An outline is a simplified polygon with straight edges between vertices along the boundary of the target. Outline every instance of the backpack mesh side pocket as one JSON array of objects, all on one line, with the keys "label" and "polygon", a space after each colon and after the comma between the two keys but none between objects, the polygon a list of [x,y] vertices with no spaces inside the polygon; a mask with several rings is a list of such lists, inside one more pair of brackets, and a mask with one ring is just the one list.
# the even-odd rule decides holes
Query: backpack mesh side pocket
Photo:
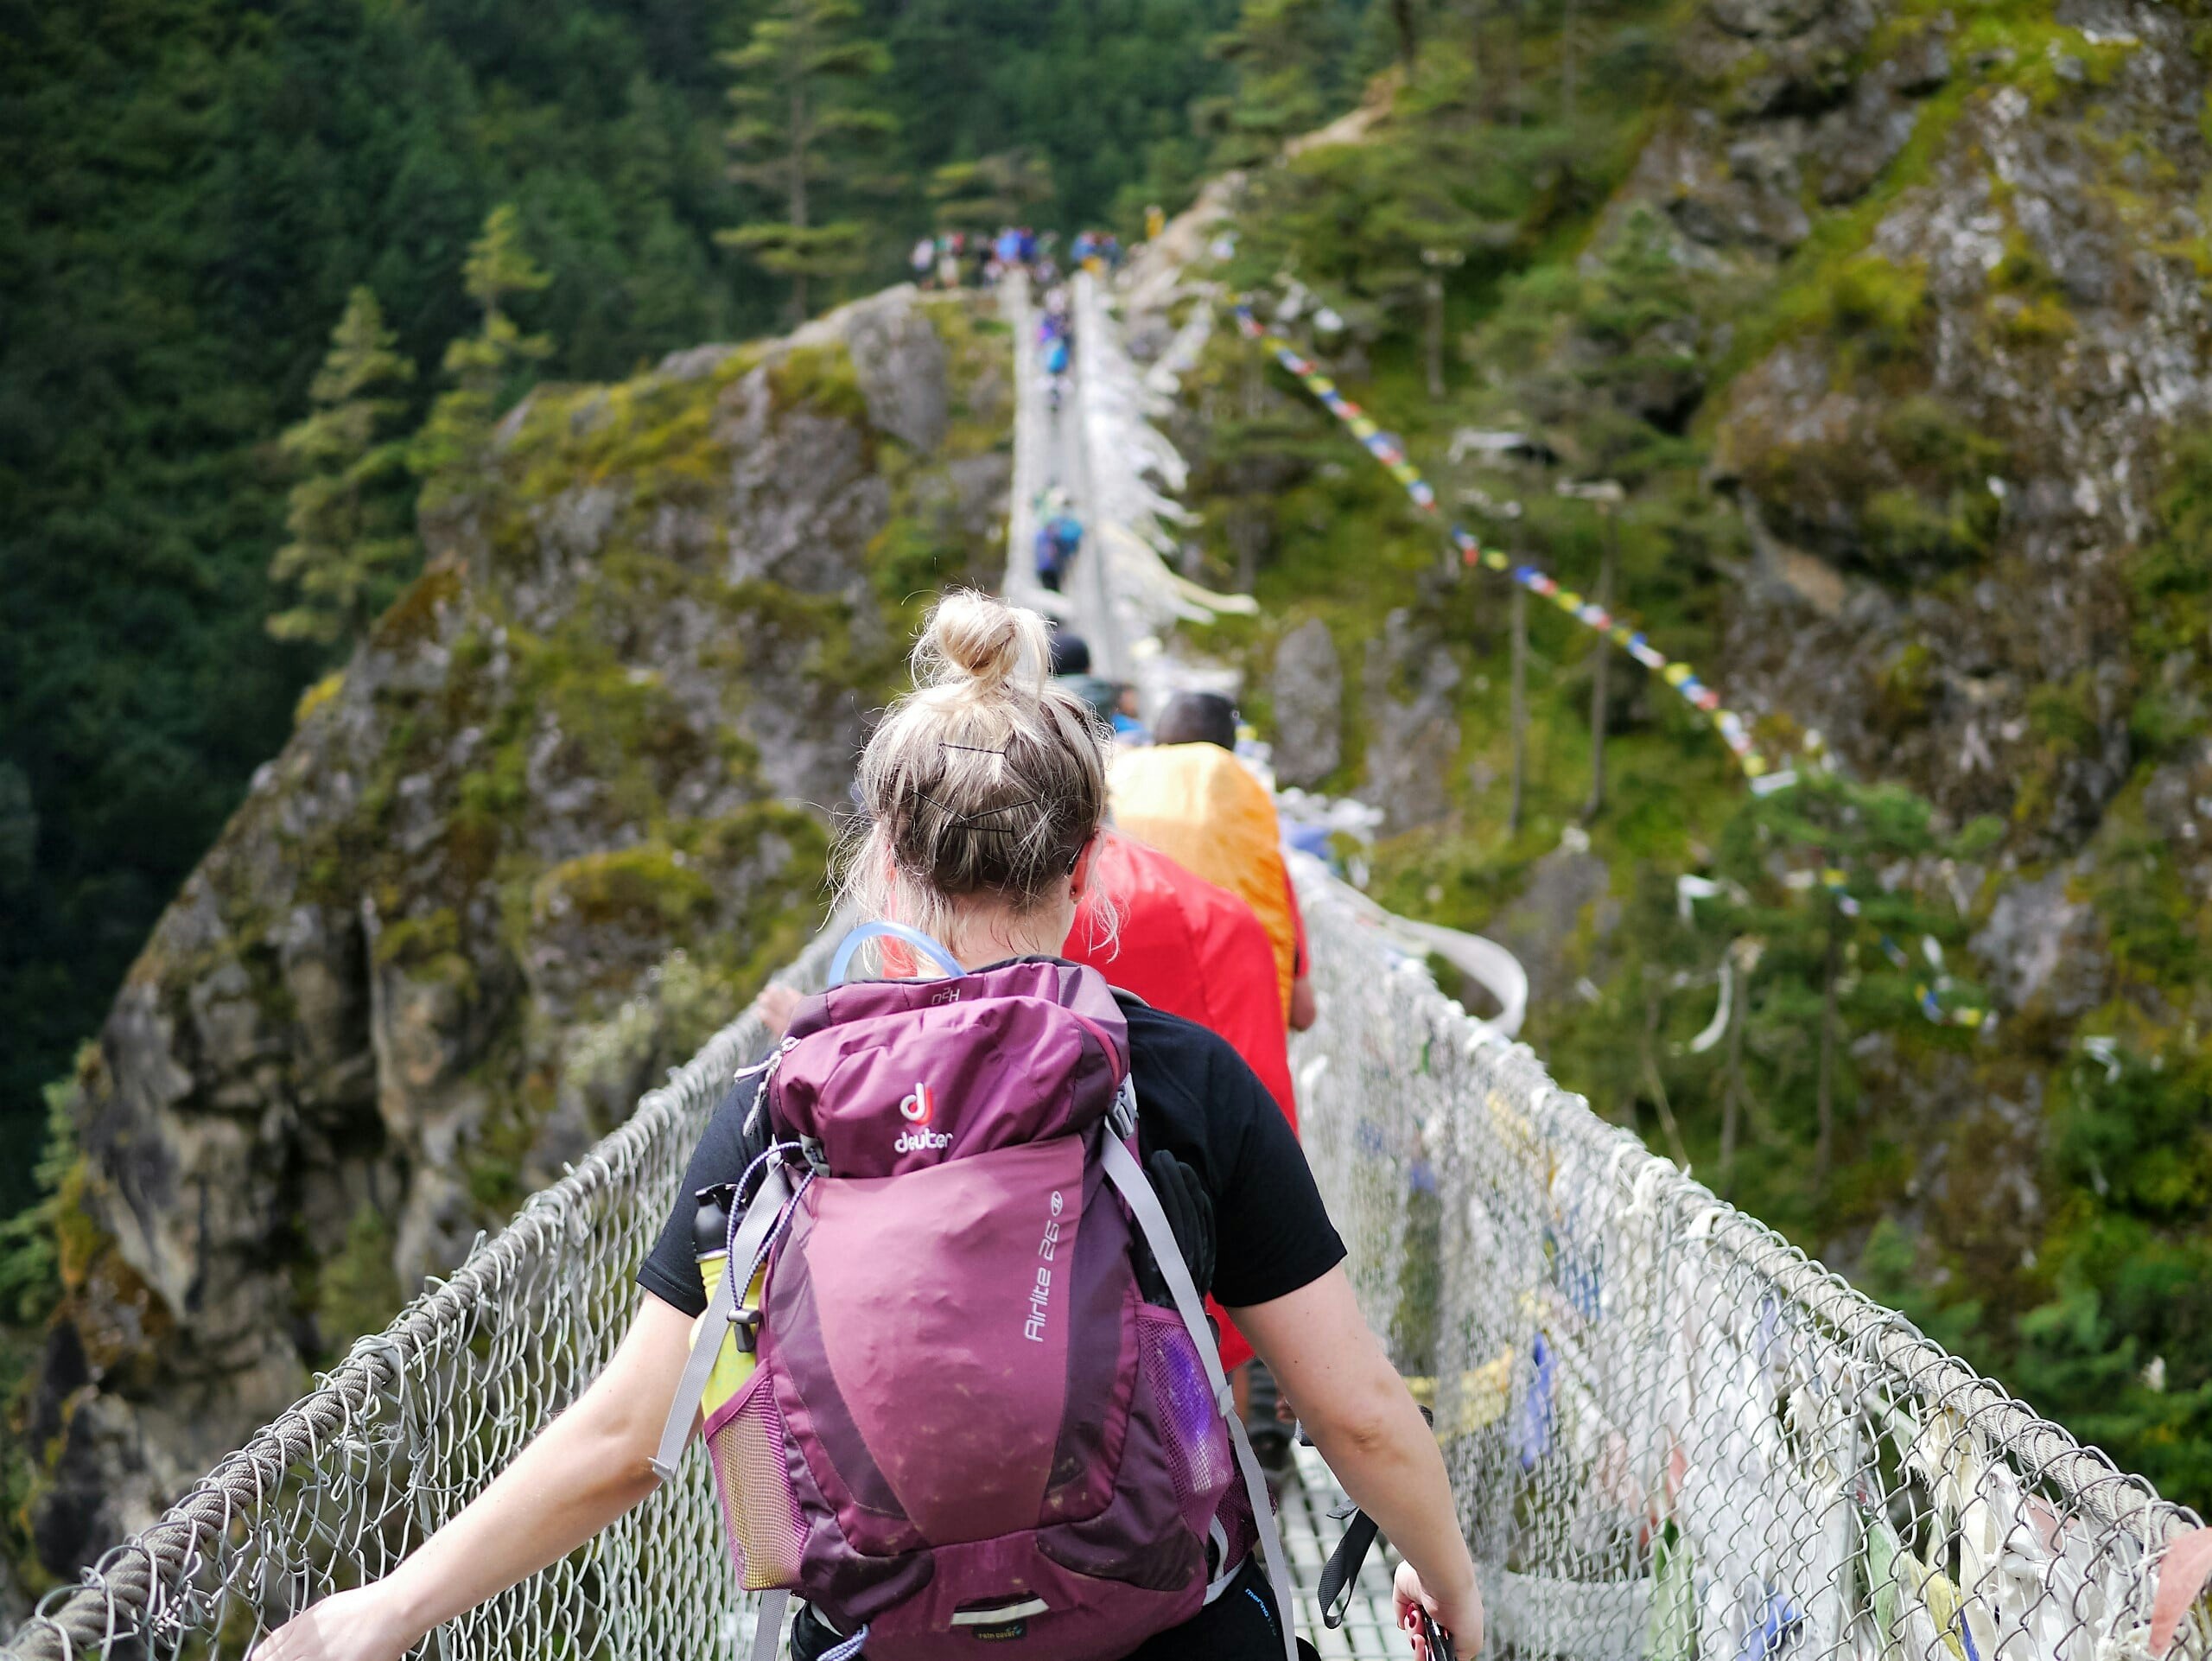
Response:
[{"label": "backpack mesh side pocket", "polygon": [[1179,1500],[1187,1504],[1195,1497],[1217,1494],[1235,1483],[1234,1458],[1202,1364],[1188,1331],[1177,1313],[1144,1304],[1137,1311],[1141,1370],[1165,1435],[1167,1459]]},{"label": "backpack mesh side pocket", "polygon": [[725,1534],[744,1590],[763,1590],[791,1586],[798,1578],[804,1530],[788,1473],[785,1425],[762,1371],[720,1420],[709,1425],[704,1436],[721,1502]]}]

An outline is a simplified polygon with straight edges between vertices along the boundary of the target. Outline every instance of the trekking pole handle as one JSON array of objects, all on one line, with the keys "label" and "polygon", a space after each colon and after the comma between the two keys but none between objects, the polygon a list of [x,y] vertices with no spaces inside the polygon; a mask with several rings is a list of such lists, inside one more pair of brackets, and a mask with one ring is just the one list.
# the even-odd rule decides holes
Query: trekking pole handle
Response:
[{"label": "trekking pole handle", "polygon": [[945,947],[922,932],[896,922],[876,920],[859,924],[844,937],[834,957],[828,973],[830,985],[843,983],[855,953],[862,945],[877,939],[896,939],[912,948],[950,977],[959,978],[968,972]]}]

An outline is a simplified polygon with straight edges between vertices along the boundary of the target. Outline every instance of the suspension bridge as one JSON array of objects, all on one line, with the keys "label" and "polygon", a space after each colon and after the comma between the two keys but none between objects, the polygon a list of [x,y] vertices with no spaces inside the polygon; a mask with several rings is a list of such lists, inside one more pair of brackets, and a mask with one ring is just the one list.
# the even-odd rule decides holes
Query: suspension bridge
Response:
[{"label": "suspension bridge", "polygon": [[[1391,918],[1308,857],[1294,856],[1322,1015],[1292,1046],[1305,1139],[1365,1313],[1433,1414],[1502,1655],[1597,1661],[2208,1661],[2212,1630],[2199,1597],[2212,1562],[2212,1531],[1679,1171],[1556,1085],[1529,1051],[1438,991],[1424,957],[1453,952],[1516,1019],[1511,959]],[[462,1505],[606,1364],[634,1307],[633,1271],[674,1203],[685,1159],[731,1075],[772,1041],[750,1013],[725,1028],[579,1164],[226,1460],[147,1529],[111,1548],[9,1640],[5,1661],[233,1655],[311,1600],[379,1575]],[[1089,527],[1068,599],[1107,672],[1160,693],[1205,670],[1157,646],[1170,621],[1228,603],[1177,578],[1155,546],[1180,465],[1144,421],[1145,387],[1121,353],[1107,296],[1081,283],[1072,420],[1047,421],[1015,310],[1022,388],[1007,589],[1027,600],[1028,504],[1051,479],[1067,480]],[[582,1655],[642,1660],[728,1653],[751,1636],[754,1607],[729,1576],[705,1461],[560,1564],[440,1629],[425,1646],[443,1658]],[[1342,1631],[1324,1632],[1307,1590],[1299,1625],[1333,1656],[1403,1654],[1374,1563]],[[1334,1534],[1326,1473],[1307,1461],[1284,1493],[1288,1554],[1308,1589]],[[823,981],[835,924],[779,977],[804,990]]]}]

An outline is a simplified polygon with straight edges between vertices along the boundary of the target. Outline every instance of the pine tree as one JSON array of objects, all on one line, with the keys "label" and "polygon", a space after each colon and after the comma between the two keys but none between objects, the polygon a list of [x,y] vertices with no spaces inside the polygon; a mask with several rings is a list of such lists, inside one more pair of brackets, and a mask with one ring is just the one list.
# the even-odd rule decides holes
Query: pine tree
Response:
[{"label": "pine tree", "polygon": [[827,217],[825,207],[891,183],[870,166],[870,157],[897,129],[890,111],[866,100],[891,66],[887,47],[857,35],[864,16],[856,0],[773,0],[768,15],[755,24],[747,46],[721,58],[735,77],[728,96],[739,116],[727,132],[733,178],[779,195],[781,216],[760,219],[718,233],[718,241],[743,253],[766,270],[791,279],[793,311],[801,321],[809,314],[810,284],[855,276],[868,265],[870,226],[860,219]]},{"label": "pine tree", "polygon": [[988,232],[1005,226],[1026,223],[1033,210],[1054,199],[1056,189],[1049,162],[1034,152],[1023,148],[943,165],[933,172],[926,192],[935,205],[936,223],[943,229]]},{"label": "pine tree", "polygon": [[1973,989],[1954,984],[1944,971],[1945,954],[1962,944],[1965,921],[1949,900],[1924,895],[1916,879],[1942,859],[1973,857],[1999,832],[1993,822],[1979,822],[1955,837],[1942,833],[1929,802],[1900,786],[1862,786],[1827,770],[1813,770],[1786,792],[1748,799],[1725,831],[1714,863],[1728,895],[1699,907],[1700,922],[1738,942],[1758,941],[1755,975],[1745,958],[1743,1037],[1762,1076],[1752,1094],[1802,1114],[1810,1083],[1814,1185],[1823,1187],[1834,1161],[1838,1111],[1852,1092],[1846,1062],[1853,1036],[1877,1029],[1934,1034],[1981,1002]]},{"label": "pine tree", "polygon": [[[1288,270],[1320,294],[1350,322],[1355,337],[1370,339],[1402,323],[1419,328],[1425,379],[1433,398],[1446,396],[1448,355],[1447,301],[1458,271],[1467,266],[1495,273],[1504,268],[1529,206],[1515,169],[1501,164],[1495,135],[1482,118],[1479,83],[1465,41],[1441,35],[1425,42],[1412,74],[1396,74],[1389,113],[1360,143],[1315,146],[1255,176],[1254,210],[1244,217],[1233,278],[1250,285]],[[1255,79],[1256,49],[1240,61],[1243,87],[1289,86],[1288,72]],[[1246,97],[1247,111],[1267,107]]]},{"label": "pine tree", "polygon": [[296,591],[296,603],[270,615],[265,626],[275,638],[333,644],[359,633],[390,596],[416,552],[404,494],[395,487],[406,477],[406,443],[383,435],[403,406],[389,391],[413,378],[414,365],[398,353],[374,293],[366,286],[354,288],[310,390],[311,413],[281,436],[278,447],[300,475],[289,495],[286,525],[292,539],[274,556],[270,576]]},{"label": "pine tree", "polygon": [[419,508],[427,516],[444,512],[474,492],[492,429],[515,379],[552,350],[550,336],[523,334],[507,309],[516,298],[543,290],[551,280],[523,247],[518,214],[511,204],[493,209],[463,264],[465,290],[483,309],[483,326],[475,334],[459,337],[448,345],[442,364],[452,387],[440,396],[409,449],[409,463],[425,480]]},{"label": "pine tree", "polygon": [[1408,75],[1412,74],[1419,54],[1421,33],[1414,0],[1389,0],[1389,13],[1400,67]]},{"label": "pine tree", "polygon": [[38,842],[38,822],[28,778],[19,767],[0,760],[0,896],[17,890],[29,880],[34,869]]},{"label": "pine tree", "polygon": [[1363,236],[1370,269],[1363,285],[1389,305],[1400,306],[1417,298],[1421,308],[1424,380],[1432,399],[1445,397],[1445,297],[1450,271],[1513,233],[1513,225],[1484,194],[1485,134],[1478,104],[1478,81],[1472,63],[1459,43],[1439,41],[1408,71],[1373,163],[1391,187],[1376,194]]},{"label": "pine tree", "polygon": [[1339,8],[1329,0],[1245,0],[1236,27],[1210,42],[1211,54],[1231,64],[1236,74],[1235,93],[1217,111],[1217,162],[1224,166],[1249,168],[1272,159],[1287,141],[1320,126],[1328,111],[1326,88],[1333,62],[1342,51]]}]

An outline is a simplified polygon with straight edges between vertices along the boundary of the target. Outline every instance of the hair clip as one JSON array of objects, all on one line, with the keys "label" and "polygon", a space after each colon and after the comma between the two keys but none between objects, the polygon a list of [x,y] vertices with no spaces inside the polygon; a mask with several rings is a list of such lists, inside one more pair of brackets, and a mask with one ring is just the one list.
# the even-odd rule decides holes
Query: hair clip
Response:
[{"label": "hair clip", "polygon": [[940,750],[952,750],[960,752],[995,755],[1003,760],[1007,754],[1007,748],[963,745],[940,740],[939,745]]},{"label": "hair clip", "polygon": [[945,816],[950,828],[981,833],[1013,835],[1027,833],[1028,827],[980,824],[976,821],[1039,806],[1037,799],[1033,798],[981,809],[970,813],[959,814],[924,791],[917,791],[919,799]]}]

